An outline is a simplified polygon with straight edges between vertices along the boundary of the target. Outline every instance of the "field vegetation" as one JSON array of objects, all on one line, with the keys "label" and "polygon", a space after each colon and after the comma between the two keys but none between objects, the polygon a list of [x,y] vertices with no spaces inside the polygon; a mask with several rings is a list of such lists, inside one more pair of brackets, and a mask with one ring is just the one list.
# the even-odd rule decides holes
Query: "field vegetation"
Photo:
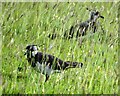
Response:
[{"label": "field vegetation", "polygon": [[[46,2],[42,3],[38,2],[24,3],[10,3],[4,2],[6,3],[2,3],[2,25],[1,23],[2,31],[2,89],[2,93],[7,94],[15,94],[19,93],[24,94],[117,94],[118,92],[118,43],[118,20],[117,16],[118,12],[118,3],[104,3],[106,2],[96,3],[89,2],[83,3],[74,3],[76,2],[68,3],[58,3],[54,2],[48,3]],[[84,64],[83,68],[78,68],[66,70],[61,73],[56,73],[51,75],[51,77],[48,82],[44,83],[45,76],[37,72],[31,68],[24,56],[25,47],[30,44],[35,44],[39,46],[39,51],[54,55],[54,56],[58,57],[63,60],[67,61],[68,60],[72,61],[83,62]],[[82,37],[82,43],[80,38],[76,40],[75,38],[68,40],[62,37],[65,31],[69,32],[70,27],[77,22],[81,22],[87,20],[89,17],[89,11],[86,10],[86,8],[95,9],[100,11],[105,18],[103,19],[99,19],[98,28],[97,32],[94,34],[92,34],[91,30],[88,30],[86,36]],[[58,35],[56,39],[51,39],[47,37],[51,34],[54,33]]]}]

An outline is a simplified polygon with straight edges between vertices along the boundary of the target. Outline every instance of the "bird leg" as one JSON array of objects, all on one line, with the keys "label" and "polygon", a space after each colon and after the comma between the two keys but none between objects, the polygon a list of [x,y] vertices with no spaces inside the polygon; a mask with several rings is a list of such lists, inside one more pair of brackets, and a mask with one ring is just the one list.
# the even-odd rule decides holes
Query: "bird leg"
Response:
[{"label": "bird leg", "polygon": [[49,79],[49,75],[47,73],[46,76],[45,82]]}]

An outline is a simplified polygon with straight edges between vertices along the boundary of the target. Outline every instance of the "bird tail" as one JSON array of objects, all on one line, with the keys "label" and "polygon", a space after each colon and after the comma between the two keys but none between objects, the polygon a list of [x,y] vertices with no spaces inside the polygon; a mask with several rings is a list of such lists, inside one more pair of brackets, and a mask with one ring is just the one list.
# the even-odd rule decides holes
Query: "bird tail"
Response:
[{"label": "bird tail", "polygon": [[75,68],[82,68],[83,67],[83,63],[79,62],[76,62],[66,61],[64,62],[63,71],[64,69]]}]

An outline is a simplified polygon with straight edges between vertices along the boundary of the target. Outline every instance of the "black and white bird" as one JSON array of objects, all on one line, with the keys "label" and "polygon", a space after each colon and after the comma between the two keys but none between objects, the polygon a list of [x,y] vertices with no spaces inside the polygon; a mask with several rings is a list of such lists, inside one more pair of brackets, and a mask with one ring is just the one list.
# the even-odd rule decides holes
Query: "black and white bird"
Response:
[{"label": "black and white bird", "polygon": [[[93,33],[95,33],[97,29],[97,19],[100,18],[104,19],[104,17],[99,13],[101,12],[94,10],[96,11],[90,10],[88,8],[86,9],[90,11],[90,15],[89,19],[85,21],[78,24],[72,25],[69,32],[67,37],[69,38],[67,39],[73,38],[73,37],[75,33],[77,39],[78,37],[86,35],[86,33],[88,29],[88,28],[92,30]],[[65,32],[64,36],[66,37],[67,34]]]},{"label": "black and white bird", "polygon": [[26,55],[28,62],[31,66],[32,67],[39,72],[40,72],[46,76],[45,82],[49,79],[50,75],[51,74],[55,72],[62,72],[60,71],[65,70],[69,68],[77,68],[75,67],[80,68],[83,66],[83,63],[69,61],[65,61],[65,62],[62,60],[54,56],[49,54],[45,54],[41,52],[38,52],[38,48],[37,45],[29,45],[26,47],[26,51],[24,55]]},{"label": "black and white bird", "polygon": [[[93,10],[86,8],[88,11],[89,9],[90,15],[88,19],[88,20],[75,24],[70,27],[70,29],[66,30],[63,35],[64,38],[69,39],[73,38],[75,35],[75,39],[76,38],[86,35],[86,33],[88,29],[92,30],[92,31],[94,34],[97,30],[98,25],[96,24],[98,24],[97,20],[100,18],[104,19],[104,18],[100,13],[99,11]],[[48,37],[52,39],[55,39],[56,37],[60,37],[58,34],[54,33],[53,34],[49,34]]]}]

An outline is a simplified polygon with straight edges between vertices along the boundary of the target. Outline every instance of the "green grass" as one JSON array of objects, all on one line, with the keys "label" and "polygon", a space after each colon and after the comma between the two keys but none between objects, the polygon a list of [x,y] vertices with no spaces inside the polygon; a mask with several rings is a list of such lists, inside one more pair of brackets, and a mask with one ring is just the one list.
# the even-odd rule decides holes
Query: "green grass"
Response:
[{"label": "green grass", "polygon": [[[76,3],[71,3],[2,3],[2,79],[2,92],[9,94],[16,93],[31,94],[31,93],[42,94],[89,94],[87,93],[94,94],[118,94],[118,69],[117,71],[118,63],[118,39],[117,41],[118,33],[117,35],[118,27],[118,20],[117,15],[118,11],[118,3]],[[82,62],[84,63],[84,67],[80,69],[79,68],[67,70],[61,73],[52,74],[48,82],[44,83],[45,77],[31,68],[24,56],[24,51],[27,44],[36,44],[40,46],[39,51],[54,55],[64,60],[68,60]],[[102,31],[100,26],[99,26],[97,31],[94,35],[90,35],[90,31],[86,32],[89,34],[82,38],[84,39],[81,45],[79,38],[76,42],[75,38],[68,40],[61,38],[64,31],[69,29],[71,25],[75,24],[78,21],[83,21],[87,19],[90,13],[86,9],[86,7],[99,10],[101,11],[101,13],[105,18],[104,20],[100,19],[99,20],[100,25],[102,25],[104,32]],[[49,33],[55,33],[59,35],[58,39],[51,40],[48,36]],[[20,72],[17,70],[19,66],[24,69]],[[74,14],[73,18],[71,14]]]}]

